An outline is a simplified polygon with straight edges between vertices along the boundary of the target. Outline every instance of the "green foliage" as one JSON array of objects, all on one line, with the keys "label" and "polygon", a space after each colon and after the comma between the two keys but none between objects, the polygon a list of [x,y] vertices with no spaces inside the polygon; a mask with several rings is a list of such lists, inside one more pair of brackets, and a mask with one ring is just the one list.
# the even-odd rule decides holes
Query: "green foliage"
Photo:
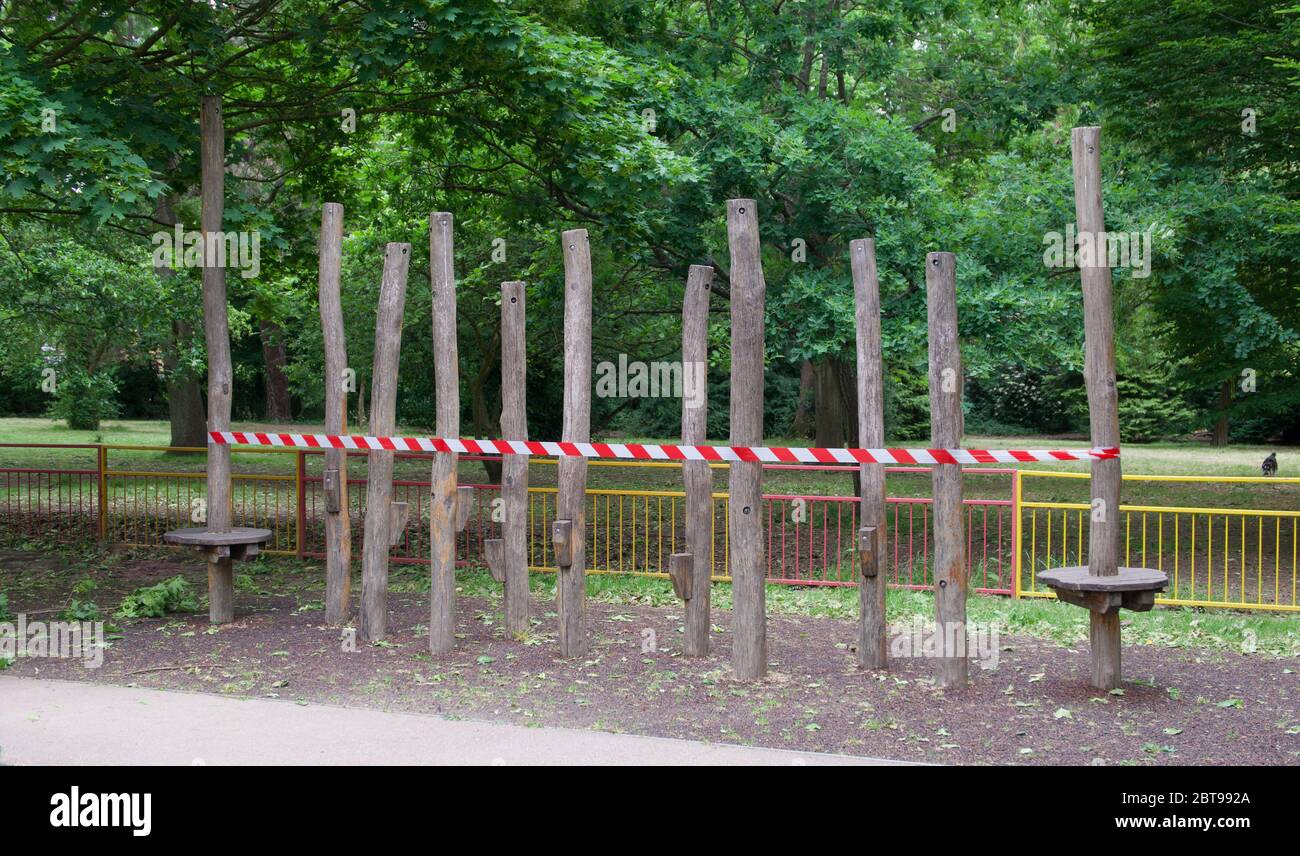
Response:
[{"label": "green foliage", "polygon": [[[1077,272],[1045,267],[1042,238],[1073,221],[1068,127],[1102,123],[1107,225],[1154,235],[1150,277],[1116,271],[1116,337],[1129,437],[1163,436],[1213,422],[1223,382],[1254,370],[1259,387],[1228,402],[1235,437],[1300,433],[1300,206],[1296,206],[1300,13],[1262,0],[1127,0],[1016,2],[1006,0],[646,4],[637,0],[386,0],[380,3],[138,4],[88,0],[66,7],[10,3],[0,50],[0,357],[0,411],[51,413],[91,427],[123,401],[160,408],[164,379],[200,379],[204,366],[197,271],[154,272],[149,235],[173,218],[190,230],[198,224],[197,102],[217,92],[227,104],[227,230],[257,230],[264,255],[259,277],[228,276],[236,418],[259,418],[267,373],[261,331],[283,329],[289,352],[287,374],[304,416],[320,415],[322,363],[314,239],[322,199],[345,204],[344,310],[350,360],[362,390],[369,384],[379,263],[386,241],[422,242],[429,211],[455,211],[462,395],[468,434],[497,433],[500,281],[528,281],[531,435],[558,433],[562,281],[556,231],[589,228],[596,285],[592,333],[597,359],[672,360],[678,352],[681,287],[688,263],[713,263],[718,272],[712,331],[710,437],[726,436],[728,249],[722,211],[728,197],[757,200],[767,285],[767,431],[785,431],[800,394],[800,366],[852,364],[854,324],[847,241],[875,238],[882,294],[888,434],[903,440],[928,437],[924,253],[955,251],[969,429],[1078,430],[1082,336]],[[432,426],[435,400],[431,365],[428,289],[409,289],[397,412],[410,426]],[[596,400],[592,428],[635,435],[676,433],[678,401]],[[53,404],[37,389],[53,359],[61,382]],[[424,258],[415,253],[410,282],[427,281]],[[1256,131],[1243,134],[1244,108],[1256,111]]]},{"label": "green foliage", "polygon": [[67,608],[58,613],[58,617],[66,621],[91,622],[100,620],[101,616],[99,608],[94,602],[73,598]]},{"label": "green foliage", "polygon": [[80,371],[73,371],[64,375],[58,384],[55,398],[48,411],[51,417],[66,421],[68,428],[75,430],[98,430],[101,421],[119,415],[120,408],[116,399],[118,386],[111,373],[103,372],[93,375]]},{"label": "green foliage", "polygon": [[1176,438],[1186,435],[1194,425],[1195,411],[1186,405],[1186,395],[1165,372],[1152,372],[1139,377],[1120,377],[1117,382],[1120,404],[1120,418],[1121,438],[1122,442],[1147,442],[1162,439]]},{"label": "green foliage", "polygon": [[1035,370],[1010,359],[995,366],[986,374],[969,380],[965,391],[971,408],[965,425],[967,434],[1057,434],[1075,430],[1086,430],[1086,413],[1083,423],[1079,421],[1080,414],[1071,409],[1071,401],[1077,401],[1084,384],[1082,376],[1073,372]]},{"label": "green foliage", "polygon": [[201,606],[193,587],[183,576],[178,575],[152,586],[139,588],[125,597],[114,615],[119,618],[131,618],[162,617],[170,612],[198,612]]},{"label": "green foliage", "polygon": [[8,596],[6,592],[0,590],[0,621],[13,621],[14,615],[10,610]]},{"label": "green foliage", "polygon": [[930,424],[928,378],[925,367],[908,367],[892,364],[886,370],[884,395],[884,424],[886,436],[901,441],[926,441],[930,436]]}]

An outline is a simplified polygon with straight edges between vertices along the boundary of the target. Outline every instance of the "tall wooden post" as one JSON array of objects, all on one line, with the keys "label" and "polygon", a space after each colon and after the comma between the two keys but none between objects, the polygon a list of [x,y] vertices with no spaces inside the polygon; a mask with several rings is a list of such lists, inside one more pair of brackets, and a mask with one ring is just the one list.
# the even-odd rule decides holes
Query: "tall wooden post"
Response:
[{"label": "tall wooden post", "polygon": [[[686,656],[706,656],[709,651],[711,580],[713,565],[713,534],[712,475],[708,461],[686,461],[683,465],[686,499],[686,550],[691,556],[689,597],[685,603],[686,621],[685,650]],[[692,265],[689,270],[683,303],[682,328],[682,353],[684,388],[682,408],[682,443],[689,445],[704,445],[707,435],[707,417],[708,315],[713,270],[710,266]]]},{"label": "tall wooden post", "polygon": [[[330,435],[342,435],[346,428],[347,391],[345,387],[345,374],[347,366],[346,341],[341,303],[341,249],[344,209],[339,203],[325,203],[322,210],[318,272],[319,305],[325,353],[325,431]],[[347,485],[346,451],[332,448],[325,452],[324,487],[326,498],[325,532],[327,553],[325,615],[328,624],[337,625],[347,621],[350,613],[351,571],[351,532]]]},{"label": "tall wooden post", "polygon": [[[935,553],[934,567],[936,612],[936,631],[940,638],[941,652],[938,677],[941,686],[951,688],[965,687],[968,677],[968,661],[966,647],[966,606],[968,577],[966,573],[961,464],[936,464],[932,470]],[[963,430],[962,401],[964,380],[958,337],[954,254],[938,252],[928,254],[926,264],[929,338],[929,390],[933,448],[951,449],[960,447]]]},{"label": "tall wooden post", "polygon": [[[1085,342],[1085,377],[1090,413],[1091,442],[1094,447],[1119,447],[1120,441],[1113,332],[1112,277],[1107,258],[1101,184],[1099,127],[1079,127],[1072,130],[1072,158],[1078,234],[1092,236],[1092,259],[1080,258],[1080,269],[1084,308]],[[1115,459],[1091,461],[1091,486],[1092,502],[1088,559],[1089,575],[1106,577],[1119,575],[1121,460]],[[1090,612],[1090,639],[1092,651],[1092,686],[1111,690],[1121,683],[1120,619],[1117,610]]]},{"label": "tall wooden post", "polygon": [[[860,445],[865,448],[883,448],[885,442],[883,420],[883,376],[881,348],[880,295],[873,239],[853,240],[850,244],[851,267],[854,285],[857,353],[858,416]],[[858,537],[870,539],[871,551],[859,550],[860,564],[858,661],[862,667],[872,669],[887,668],[886,611],[886,577],[878,571],[884,551],[884,538],[886,518],[886,491],[884,466],[879,464],[861,464],[860,526],[863,530]]]},{"label": "tall wooden post", "polygon": [[[730,289],[732,352],[730,402],[730,443],[735,446],[759,446],[763,441],[765,281],[762,273],[760,239],[754,199],[733,199],[728,201],[727,224],[730,253]],[[728,513],[729,517],[731,573],[733,580],[733,671],[738,680],[758,680],[766,674],[765,575],[761,514],[761,464],[756,461],[730,463]]]},{"label": "tall wooden post", "polygon": [[[201,225],[204,264],[202,274],[204,326],[208,360],[208,431],[229,431],[232,397],[232,368],[230,350],[225,269],[209,256],[221,243],[224,209],[224,125],[221,96],[202,97],[200,122],[201,144]],[[209,444],[207,459],[207,527],[210,532],[221,533],[230,532],[232,524],[231,491],[231,447],[224,444]],[[229,556],[217,557],[215,551],[208,554],[210,622],[224,624],[233,620],[234,585],[232,560]]]},{"label": "tall wooden post", "polygon": [[[529,630],[529,576],[527,563],[528,513],[528,458],[509,454],[503,458],[501,487],[502,509],[502,554],[504,593],[504,623],[507,635],[516,636]],[[502,334],[502,405],[501,422],[502,438],[508,440],[527,440],[526,397],[526,287],[523,281],[502,282],[501,312]]]},{"label": "tall wooden post", "polygon": [[[565,231],[562,236],[565,277],[564,354],[565,359],[563,405],[562,441],[586,444],[590,439],[591,367],[591,311],[592,277],[589,237],[585,229]],[[558,565],[557,604],[560,652],[563,657],[583,656],[588,648],[585,628],[586,464],[586,458],[565,456],[559,460],[556,531],[567,530],[568,542],[555,538]]]},{"label": "tall wooden post", "polygon": [[[453,215],[447,211],[430,214],[430,260],[435,380],[436,386],[436,433],[441,438],[458,438],[460,412],[458,362],[456,289],[454,270]],[[435,655],[454,650],[456,621],[455,566],[458,497],[457,492],[458,454],[438,452],[432,465],[431,498],[431,575],[430,651]]]},{"label": "tall wooden post", "polygon": [[[371,450],[367,457],[367,499],[364,533],[361,613],[359,630],[363,639],[370,641],[382,639],[387,631],[388,555],[392,532],[391,501],[394,452],[385,450]],[[390,436],[394,433],[397,378],[404,307],[411,245],[403,243],[390,243],[386,246],[376,325],[370,421],[371,430],[375,436]]]}]

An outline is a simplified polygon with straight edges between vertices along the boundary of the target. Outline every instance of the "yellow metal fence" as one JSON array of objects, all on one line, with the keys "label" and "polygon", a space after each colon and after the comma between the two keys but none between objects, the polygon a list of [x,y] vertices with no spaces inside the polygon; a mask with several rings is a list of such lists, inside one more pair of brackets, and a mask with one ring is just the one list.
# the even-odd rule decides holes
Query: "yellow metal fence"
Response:
[{"label": "yellow metal fence", "polygon": [[[1194,499],[1238,491],[1231,504],[1282,506],[1275,508],[1122,504],[1123,563],[1159,569],[1169,575],[1169,588],[1157,601],[1164,604],[1300,612],[1300,478],[1269,478],[1125,475],[1125,496],[1141,495],[1144,483],[1186,483]],[[94,467],[0,467],[0,525],[24,533],[75,532],[126,545],[155,546],[165,530],[198,523],[195,512],[205,497],[204,474],[187,465],[184,472],[110,465],[109,451],[202,454],[205,450],[128,446],[84,446]],[[1037,577],[1046,568],[1086,564],[1090,510],[1087,500],[1087,472],[1012,471],[1010,497],[967,500],[967,547],[972,589],[1021,597],[1053,597]],[[857,504],[853,497],[771,495],[764,504],[767,573],[771,581],[831,585],[852,584],[857,580],[852,536],[857,526]],[[684,545],[683,493],[677,490],[592,489],[588,491],[588,565],[591,572],[663,575],[669,555]],[[268,528],[274,533],[268,552],[309,557],[323,551],[323,493],[319,474],[309,474],[303,452],[267,449],[278,456],[277,471],[235,474],[231,490],[235,523]],[[886,527],[886,570],[892,585],[928,588],[932,527],[926,498],[891,498]],[[394,500],[410,503],[411,521],[391,553],[392,562],[428,562],[428,482],[394,480]],[[551,570],[550,525],[555,513],[555,487],[532,487],[529,506],[529,566],[535,570]],[[468,560],[481,555],[483,539],[499,535],[499,523],[492,518],[496,486],[480,484],[468,527],[460,536],[459,555]],[[729,564],[725,493],[714,493],[714,578],[727,580]],[[354,524],[360,524],[365,490],[349,491]],[[796,500],[804,515],[799,523],[791,512]],[[1266,504],[1251,501],[1261,494],[1275,498]]]},{"label": "yellow metal fence", "polygon": [[[1127,566],[1151,567],[1167,573],[1170,586],[1156,601],[1161,604],[1300,612],[1297,589],[1300,573],[1300,510],[1146,505],[1122,505],[1122,563]],[[1053,597],[1052,591],[1038,584],[1038,572],[1052,567],[1087,564],[1090,505],[1082,502],[1024,500],[1031,480],[1087,480],[1088,474],[1023,470],[1017,472],[1017,539],[1015,580],[1017,597]],[[1286,497],[1300,500],[1300,478],[1269,478],[1124,475],[1124,483],[1177,482],[1216,485],[1267,485],[1284,489]]]}]

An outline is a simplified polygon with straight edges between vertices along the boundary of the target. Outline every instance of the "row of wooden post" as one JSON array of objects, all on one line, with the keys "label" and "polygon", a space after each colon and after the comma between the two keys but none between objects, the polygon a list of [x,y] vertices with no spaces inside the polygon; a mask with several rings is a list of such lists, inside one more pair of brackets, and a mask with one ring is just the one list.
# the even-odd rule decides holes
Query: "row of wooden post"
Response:
[{"label": "row of wooden post", "polygon": [[[739,447],[763,444],[765,288],[756,202],[749,198],[727,201],[731,338],[730,443]],[[730,463],[727,521],[733,589],[732,669],[739,680],[759,680],[767,671],[761,463]],[[943,463],[932,467],[936,630],[940,641],[939,684],[960,687],[968,681],[966,642],[967,582],[961,466]],[[932,447],[950,450],[961,445],[963,374],[957,324],[955,256],[938,251],[926,257]],[[564,456],[559,462],[557,513],[550,538],[559,570],[557,600],[559,654],[570,658],[586,654],[586,460]],[[562,440],[579,444],[590,441],[592,264],[588,232],[578,229],[564,232],[564,378]],[[705,462],[685,462],[686,551],[670,556],[670,579],[686,607],[685,654],[708,655],[714,543],[711,470]],[[473,491],[457,485],[458,456],[437,452],[432,466],[430,651],[442,655],[455,647],[455,542],[469,515]],[[458,437],[460,413],[453,214],[437,211],[430,216],[429,249],[438,437]],[[409,508],[392,498],[393,451],[369,451],[360,622],[362,638],[376,641],[387,634],[388,549],[406,526]],[[871,449],[884,446],[880,295],[873,240],[866,238],[849,243],[855,307],[860,445]],[[886,669],[885,575],[881,573],[885,526],[885,471],[879,463],[861,465],[861,527],[855,536],[860,575],[859,663],[865,668]],[[488,539],[484,555],[495,579],[504,584],[504,627],[513,638],[529,630],[527,458],[504,456],[501,496],[502,539]],[[1082,269],[1085,314],[1085,367],[1094,447],[1119,446],[1110,271],[1101,264]],[[325,351],[325,427],[329,434],[345,433],[347,356],[341,300],[343,206],[327,202],[322,211],[319,251],[319,303]],[[378,437],[394,433],[398,367],[411,245],[391,242],[385,249],[375,336],[370,431]],[[682,376],[700,382],[683,397],[682,442],[694,445],[706,442],[708,325],[713,268],[697,264],[689,268],[682,309]],[[324,470],[327,554],[326,619],[336,625],[349,620],[351,546],[345,452],[328,450]],[[507,440],[527,440],[525,283],[512,280],[501,285],[502,363],[502,434]],[[208,430],[229,431],[232,377],[224,268],[203,266],[204,331],[208,350]],[[1101,577],[1118,575],[1120,462],[1093,461],[1090,574]],[[204,235],[222,230],[224,190],[224,127],[219,96],[207,96],[201,109],[201,227]],[[1075,128],[1072,137],[1076,214],[1080,232],[1103,234],[1099,128]],[[1092,612],[1093,685],[1115,687],[1121,674],[1118,613]],[[231,530],[230,446],[209,446],[207,526],[215,534]],[[233,571],[228,557],[208,559],[212,621],[233,618]]]},{"label": "row of wooden post", "polygon": [[[728,202],[727,222],[730,251],[731,381],[730,443],[744,447],[763,444],[765,287],[755,200],[739,199]],[[738,679],[755,680],[766,674],[765,568],[761,505],[761,464],[741,461],[730,465],[728,519],[733,587],[732,666]],[[551,539],[559,572],[557,588],[558,641],[561,657],[583,656],[588,643],[584,620],[586,563],[586,460],[578,456],[560,459],[556,517]],[[587,230],[564,232],[564,396],[562,441],[590,441],[592,265]],[[685,652],[689,657],[709,654],[714,537],[711,468],[703,461],[683,465],[686,494],[686,550],[671,557],[669,575],[686,608]],[[436,452],[432,470],[430,651],[445,654],[455,647],[455,542],[469,509],[470,489],[457,487],[457,454]],[[406,505],[392,502],[393,451],[369,451],[360,626],[361,637],[373,641],[387,634],[388,547],[406,524]],[[453,216],[437,211],[429,219],[437,435],[458,437],[459,418]],[[932,338],[931,381],[936,445],[955,447],[960,441],[961,366],[957,349],[953,258],[948,254],[932,254],[927,261]],[[485,560],[505,593],[505,629],[513,638],[529,630],[527,551],[527,458],[505,456],[499,509],[502,537],[485,542]],[[883,376],[880,351],[880,300],[873,241],[864,238],[849,245],[856,303],[860,435],[865,445],[883,446]],[[885,520],[884,471],[879,464],[862,464],[862,528],[857,535],[861,579],[859,659],[864,668],[885,668],[885,578],[879,571]],[[396,383],[411,245],[394,242],[386,246],[376,326],[370,432],[382,436],[395,431]],[[329,202],[322,212],[319,273],[320,307],[326,354],[326,430],[344,432],[346,354],[340,296],[342,206]],[[964,621],[965,577],[963,573],[960,474],[935,470],[938,592],[940,619]],[[502,434],[505,439],[526,439],[526,284],[513,280],[502,284]],[[335,625],[348,620],[350,547],[345,454],[330,450],[325,463],[327,566],[326,618]],[[708,320],[714,268],[693,264],[688,273],[682,309],[683,376],[707,384]],[[707,388],[703,385],[682,398],[682,441],[688,445],[707,441]],[[964,659],[953,657],[954,666],[964,675]]]},{"label": "row of wooden post", "polygon": [[[765,285],[755,200],[738,198],[727,205],[730,276],[731,362],[730,443],[755,447],[763,442]],[[732,661],[736,679],[757,680],[767,672],[761,463],[735,462],[730,465],[727,512],[733,596]],[[936,632],[940,646],[938,681],[945,688],[967,683],[966,618],[967,587],[961,465],[941,464],[932,467]],[[955,255],[938,251],[926,257],[932,447],[951,450],[962,445],[964,372],[958,342]],[[559,460],[557,511],[551,534],[557,571],[558,650],[565,658],[585,655],[588,643],[584,619],[586,578],[586,460],[578,456]],[[563,232],[564,288],[564,380],[562,441],[581,444],[590,441],[592,264],[587,230]],[[708,463],[688,461],[683,467],[686,492],[686,551],[671,555],[669,575],[686,608],[685,654],[708,655],[713,545],[712,480]],[[448,653],[455,645],[455,541],[469,511],[470,489],[458,488],[456,453],[436,453],[432,473],[430,650]],[[865,668],[886,669],[885,575],[881,573],[885,526],[885,473],[882,464],[861,465],[861,527],[855,536],[860,575],[859,663]],[[855,299],[860,444],[869,448],[884,447],[880,293],[873,240],[853,240],[849,248]],[[459,408],[452,214],[438,211],[430,218],[430,258],[438,437],[459,436]],[[486,562],[505,589],[505,628],[513,637],[528,631],[527,459],[505,456],[501,500],[502,537],[485,543]],[[361,625],[363,638],[378,639],[386,633],[387,547],[406,519],[391,508],[392,452],[370,451]],[[376,436],[392,432],[409,244],[387,245],[376,332],[371,424]],[[342,431],[342,366],[346,363],[337,294],[342,210],[331,203],[322,214],[320,279],[322,323],[326,331],[327,430]],[[502,283],[502,433],[506,439],[527,439],[524,282]],[[346,463],[340,454],[326,461],[328,566],[327,617],[338,623],[348,617]],[[1094,438],[1108,443],[1116,422],[1113,409],[1098,404],[1097,386],[1109,371],[1113,396],[1113,362],[1108,323],[1109,289],[1086,280],[1089,386],[1093,400]],[[683,377],[706,378],[711,267],[696,265],[689,268],[682,309]],[[682,440],[686,445],[706,442],[707,390],[700,388],[683,397]],[[1094,467],[1094,481],[1110,500],[1117,490],[1115,466]],[[1093,554],[1104,555],[1115,528],[1093,526]],[[1093,645],[1108,648],[1112,635],[1094,620]],[[1081,206],[1080,225],[1090,220]]]}]

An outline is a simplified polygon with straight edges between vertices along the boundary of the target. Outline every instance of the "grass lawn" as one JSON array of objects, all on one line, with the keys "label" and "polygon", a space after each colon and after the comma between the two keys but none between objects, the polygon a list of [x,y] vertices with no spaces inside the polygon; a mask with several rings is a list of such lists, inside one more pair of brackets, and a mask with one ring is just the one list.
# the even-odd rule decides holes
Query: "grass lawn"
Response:
[{"label": "grass lawn", "polygon": [[[1197,442],[1130,445],[1123,448],[1125,474],[1258,477],[1260,461],[1272,450],[1278,453],[1281,476],[1300,476],[1300,448],[1245,445],[1216,448]],[[1276,481],[1260,484],[1214,484],[1129,480],[1125,486],[1125,502],[1134,504],[1300,509],[1300,482]],[[0,418],[0,443],[101,443],[137,446],[164,446],[170,441],[168,423],[161,420],[108,420],[96,431],[72,431],[61,422],[43,418]],[[677,466],[633,467],[593,461],[589,467],[589,487],[658,490],[682,490],[681,472]],[[852,495],[854,484],[846,472],[767,470],[764,475],[765,492],[811,495]],[[94,449],[0,448],[0,467],[95,468]],[[202,454],[110,449],[109,469],[203,472]],[[1087,496],[1087,480],[1027,478],[1025,499],[1045,501],[1084,501]],[[295,455],[235,449],[235,472],[293,474]],[[964,445],[974,448],[1086,448],[1086,441],[1039,437],[999,437],[969,436]],[[967,475],[967,498],[1008,499],[1011,493],[1010,476],[991,471],[987,476]],[[931,494],[928,473],[891,473],[887,485],[891,496],[916,497]],[[312,423],[289,424],[235,423],[236,430],[307,433],[323,433],[323,425]],[[398,460],[395,477],[427,481],[429,466],[427,460]],[[554,485],[554,462],[539,460],[529,470],[532,485]],[[1087,473],[1087,463],[1018,464],[1019,469]],[[461,470],[462,483],[483,483],[488,480],[481,462],[464,461]],[[309,473],[318,474],[324,459],[321,455],[308,455]],[[715,468],[715,490],[725,490],[726,467]],[[770,445],[803,445],[807,442],[786,438],[768,438]],[[399,434],[414,435],[428,433],[417,427],[399,426]],[[363,471],[364,460],[354,456],[351,465],[355,477]],[[625,438],[657,443],[672,438]],[[992,467],[972,467],[972,471],[1000,469]]]}]

